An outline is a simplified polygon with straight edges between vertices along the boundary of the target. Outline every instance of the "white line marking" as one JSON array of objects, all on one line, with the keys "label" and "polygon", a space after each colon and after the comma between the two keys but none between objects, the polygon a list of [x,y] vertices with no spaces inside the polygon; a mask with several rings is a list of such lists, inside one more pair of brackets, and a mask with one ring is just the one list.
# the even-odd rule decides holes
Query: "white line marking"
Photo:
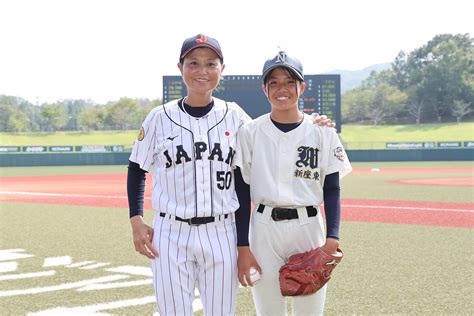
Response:
[{"label": "white line marking", "polygon": [[423,211],[442,211],[451,212],[470,213],[474,213],[474,210],[453,209],[437,208],[414,207],[394,206],[388,206],[366,205],[356,205],[344,204],[346,205],[342,205],[342,207],[355,208],[360,208],[381,209],[395,209],[402,210]]},{"label": "white line marking", "polygon": [[[72,308],[60,307],[55,308],[28,314],[28,316],[38,316],[61,315],[99,315],[95,312],[105,310],[123,308],[125,307],[143,305],[155,303],[155,296],[147,296],[147,297],[132,299],[116,301],[105,303],[85,306],[73,307]],[[107,314],[98,314],[101,315],[109,315]]]},{"label": "white line marking", "polygon": [[69,308],[63,308],[59,307],[61,308],[56,308],[40,312],[27,314],[28,316],[32,315],[53,316],[62,316],[64,315],[71,316],[75,315],[80,316],[113,316],[113,314],[106,313],[92,312],[85,312],[80,310],[80,308],[75,309]]},{"label": "white line marking", "polygon": [[25,250],[26,249],[16,248],[14,249],[0,249],[0,255],[5,252],[24,252]]},{"label": "white line marking", "polygon": [[43,196],[48,196],[63,197],[67,196],[68,197],[83,197],[104,198],[128,198],[125,196],[121,196],[101,195],[97,195],[77,194],[69,194],[53,193],[33,192],[25,192],[5,191],[0,191],[0,194],[11,195],[22,195]]},{"label": "white line marking", "polygon": [[123,282],[119,282],[100,284],[95,284],[86,286],[78,289],[77,291],[85,291],[98,290],[111,289],[136,286],[148,285],[153,283],[153,279],[148,279],[146,280],[133,281]]},{"label": "white line marking", "polygon": [[9,262],[0,262],[0,273],[7,272],[9,272],[16,271],[18,267],[18,263],[13,261]]},{"label": "white line marking", "polygon": [[[57,272],[53,270],[48,270],[50,271],[35,272],[19,274],[0,275],[0,281],[11,280],[20,279],[33,278],[45,276],[49,276],[53,275]],[[1,297],[1,293],[0,291],[0,295]]]},{"label": "white line marking", "polygon": [[[129,197],[122,195],[101,195],[79,194],[69,194],[55,193],[35,192],[31,192],[11,191],[0,191],[0,194],[9,195],[22,195],[43,196],[65,197],[83,197],[98,198],[115,199],[119,198],[122,199],[126,199]],[[145,199],[147,199],[151,200],[151,197],[145,197]]]},{"label": "white line marking", "polygon": [[25,289],[16,290],[0,291],[0,297],[16,296],[23,295],[35,294],[49,292],[64,290],[78,288],[92,284],[108,282],[124,279],[130,277],[125,275],[110,275],[112,276],[103,277],[75,282],[69,283],[65,283],[53,286],[41,287]]},{"label": "white line marking", "polygon": [[23,252],[26,250],[22,249],[2,249],[4,250],[0,250],[0,261],[8,261],[26,258],[33,257],[34,255],[18,253],[19,252]]},{"label": "white line marking", "polygon": [[73,259],[69,256],[63,256],[59,257],[53,257],[45,258],[44,260],[43,267],[50,267],[59,266],[63,266],[71,264],[72,260]]},{"label": "white line marking", "polygon": [[92,265],[81,267],[79,268],[82,269],[87,269],[89,270],[94,269],[105,266],[110,265],[110,263],[97,263]]},{"label": "white line marking", "polygon": [[134,266],[118,266],[120,267],[106,269],[106,271],[110,272],[119,273],[125,273],[134,275],[147,276],[152,277],[152,271],[150,267]]},{"label": "white line marking", "polygon": [[77,262],[69,265],[65,267],[71,268],[74,268],[79,267],[90,264],[96,262],[94,261],[80,261],[82,262]]},{"label": "white line marking", "polygon": [[[120,196],[98,195],[94,195],[72,194],[48,193],[34,192],[22,192],[4,191],[0,191],[0,194],[13,195],[24,195],[45,196],[76,197],[106,198],[117,198],[126,199],[126,196]],[[474,210],[450,209],[429,208],[417,207],[411,207],[389,206],[381,206],[359,205],[343,205],[344,207],[365,208],[376,208],[380,209],[385,208],[393,209],[416,210],[438,211],[461,212],[474,213]],[[151,199],[151,197],[145,197],[145,199]]]}]

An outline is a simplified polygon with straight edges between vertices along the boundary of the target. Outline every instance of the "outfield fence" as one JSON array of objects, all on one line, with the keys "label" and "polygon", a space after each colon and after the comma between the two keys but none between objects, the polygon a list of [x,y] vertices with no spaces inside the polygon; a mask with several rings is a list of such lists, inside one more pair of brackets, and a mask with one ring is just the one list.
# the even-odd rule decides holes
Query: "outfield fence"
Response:
[{"label": "outfield fence", "polygon": [[[0,154],[0,167],[29,166],[57,166],[80,165],[127,165],[130,151],[125,151],[115,152],[111,151],[109,152],[63,152],[61,153],[47,152],[8,153]],[[364,162],[377,161],[381,162],[398,161],[474,161],[474,148],[439,148],[435,149],[408,149],[398,150],[394,149],[376,150],[347,150],[347,155],[352,162]]]},{"label": "outfield fence", "polygon": [[474,141],[419,141],[417,142],[343,142],[345,149],[350,150],[370,150],[377,149],[375,150],[386,149],[394,149],[398,150],[403,149],[403,150],[410,149],[449,149],[470,148],[474,148]]}]

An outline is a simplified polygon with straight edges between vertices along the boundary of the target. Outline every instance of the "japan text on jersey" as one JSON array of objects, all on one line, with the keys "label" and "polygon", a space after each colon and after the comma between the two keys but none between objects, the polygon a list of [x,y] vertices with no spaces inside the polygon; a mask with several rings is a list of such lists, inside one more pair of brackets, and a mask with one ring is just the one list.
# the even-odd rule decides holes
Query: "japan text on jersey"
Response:
[{"label": "japan text on jersey", "polygon": [[236,134],[239,128],[245,121],[250,119],[236,103],[230,103],[214,98],[214,106],[210,112],[199,118],[194,117],[181,110],[176,100],[154,109],[143,122],[143,132],[140,132],[131,155],[131,160],[138,163],[142,169],[146,170],[153,166],[153,185],[152,204],[154,209],[164,213],[171,214],[184,218],[194,217],[213,216],[230,213],[238,209],[238,201],[234,190],[232,166],[235,153]]}]

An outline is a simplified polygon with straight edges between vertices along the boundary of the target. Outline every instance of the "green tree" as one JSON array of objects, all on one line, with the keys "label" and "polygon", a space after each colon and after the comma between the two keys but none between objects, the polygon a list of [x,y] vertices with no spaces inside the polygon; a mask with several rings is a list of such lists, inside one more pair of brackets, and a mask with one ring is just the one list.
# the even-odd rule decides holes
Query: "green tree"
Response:
[{"label": "green tree", "polygon": [[406,90],[407,96],[407,111],[409,116],[414,118],[417,125],[421,123],[421,119],[425,108],[424,98],[418,96],[416,86],[411,86]]},{"label": "green tree", "polygon": [[47,104],[47,103],[42,105],[40,111],[41,115],[45,122],[48,128],[54,131],[58,130],[66,125],[67,119],[66,113],[62,104],[61,103]]},{"label": "green tree", "polygon": [[454,103],[452,108],[453,114],[456,118],[457,122],[460,123],[463,117],[472,112],[473,112],[473,110],[470,103],[467,103],[463,101],[459,100],[454,100]]},{"label": "green tree", "polygon": [[407,79],[408,85],[413,88],[409,91],[415,95],[410,98],[420,104],[425,104],[425,107],[431,109],[431,117],[440,122],[451,115],[454,100],[463,100],[468,103],[472,103],[470,99],[474,94],[470,83],[474,74],[472,61],[473,51],[473,39],[467,34],[450,35],[450,33],[436,36],[425,45],[409,54],[406,64]]},{"label": "green tree", "polygon": [[97,105],[86,109],[79,113],[77,118],[78,120],[78,127],[83,130],[102,130],[105,125],[106,111],[104,106]]},{"label": "green tree", "polygon": [[392,74],[391,78],[390,83],[395,86],[402,91],[409,87],[409,77],[407,63],[407,55],[404,51],[400,51],[392,64],[391,73]]},{"label": "green tree", "polygon": [[367,119],[368,106],[372,102],[373,98],[373,90],[369,89],[357,88],[359,89],[354,89],[347,92],[342,96],[341,106],[342,108],[342,119],[343,123],[348,123],[361,122]]},{"label": "green tree", "polygon": [[17,110],[10,116],[9,121],[9,126],[13,132],[24,132],[28,131],[28,128],[30,121],[29,117],[24,113],[18,110]]},{"label": "green tree", "polygon": [[79,114],[86,109],[90,108],[94,106],[94,102],[91,100],[86,100],[80,99],[76,100],[72,99],[67,99],[62,101],[68,120],[65,128],[68,130],[77,130],[79,127]]},{"label": "green tree", "polygon": [[30,123],[30,118],[21,109],[18,104],[24,101],[24,100],[20,98],[4,96],[0,96],[0,131],[7,132],[23,132],[27,131]]},{"label": "green tree", "polygon": [[372,71],[366,79],[362,82],[361,86],[362,88],[371,89],[376,88],[381,85],[383,84],[387,84],[392,85],[392,83],[394,75],[392,70],[391,69],[387,69],[378,72],[376,71]]},{"label": "green tree", "polygon": [[397,117],[399,112],[405,110],[405,103],[407,99],[407,95],[396,88],[386,83],[382,83],[375,88],[372,100],[368,105],[367,112],[368,118],[372,121],[374,125],[377,125],[384,122],[384,119],[391,117]]},{"label": "green tree", "polygon": [[138,127],[142,119],[140,113],[140,106],[138,100],[133,99],[129,98],[122,98],[117,102],[113,103],[107,107],[107,115],[106,120],[108,125],[115,129],[124,130],[133,129]]}]

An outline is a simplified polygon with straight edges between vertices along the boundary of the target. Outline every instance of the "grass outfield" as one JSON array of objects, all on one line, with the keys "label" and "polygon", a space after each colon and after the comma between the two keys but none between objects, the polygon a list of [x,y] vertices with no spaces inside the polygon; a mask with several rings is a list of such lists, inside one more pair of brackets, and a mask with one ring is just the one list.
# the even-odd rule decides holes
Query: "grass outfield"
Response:
[{"label": "grass outfield", "polygon": [[[134,251],[127,209],[12,203],[1,203],[0,212],[0,249],[11,249],[10,255],[33,255],[22,259],[0,260],[0,269],[8,268],[7,262],[18,262],[16,272],[0,271],[0,309],[2,315],[24,315],[59,307],[81,307],[81,313],[93,311],[116,315],[151,315],[154,311],[153,290],[150,284],[104,289],[100,288],[99,278],[128,277],[124,279],[104,280],[102,284],[147,281],[149,277],[137,274],[111,272],[106,269],[127,266],[149,267],[149,261]],[[347,254],[331,280],[326,302],[326,315],[371,315],[390,314],[439,315],[472,315],[474,311],[472,280],[473,252],[473,229],[344,221],[341,226],[341,246]],[[390,192],[384,181],[397,175],[363,174],[352,173],[343,179],[342,198],[359,198],[411,200],[415,200],[473,202],[474,193],[472,187],[441,188],[433,186],[399,186],[406,188]],[[78,167],[55,167],[1,168],[1,176],[85,173],[126,173],[126,166],[82,166]],[[473,167],[473,162],[432,162],[420,163],[355,163],[354,168],[405,168],[410,166],[439,167]],[[73,263],[90,261],[89,267],[97,263],[96,268],[67,267],[63,264],[47,267],[42,266],[46,258],[68,256]],[[255,315],[249,290],[240,289],[238,299],[238,315]],[[106,303],[151,297],[151,301],[139,305],[117,307]],[[54,270],[53,275],[7,280],[4,276],[31,273],[49,273]],[[23,294],[12,290],[43,289],[42,293]],[[416,177],[446,177],[442,174],[417,174]],[[95,288],[77,283],[93,279]],[[451,176],[473,177],[472,174],[452,174]],[[152,212],[146,212],[146,221],[151,222]],[[68,283],[70,288],[59,287]],[[64,310],[58,314],[67,314]]]},{"label": "grass outfield", "polygon": [[78,145],[117,145],[132,146],[139,131],[102,131],[100,132],[65,132],[43,133],[0,133],[0,145],[5,146],[26,146],[35,145],[42,146],[65,145],[69,145],[73,146]]},{"label": "grass outfield", "polygon": [[362,125],[357,125],[347,124],[342,126],[342,131],[341,136],[344,141],[349,143],[366,142],[399,142],[438,141],[470,141],[474,140],[474,122],[455,124],[456,123],[443,124],[431,124],[409,125],[388,125],[384,126]]},{"label": "grass outfield", "polygon": [[[405,125],[376,126],[368,125],[358,125],[346,124],[342,126],[341,138],[346,145],[347,149],[385,149],[385,142],[409,142],[464,141],[474,141],[474,122],[465,123]],[[44,133],[0,133],[0,146],[26,146],[35,145],[42,146],[65,145],[123,145],[127,149],[131,147],[136,137],[138,131],[107,131],[103,132],[66,132]]]},{"label": "grass outfield", "polygon": [[[470,203],[474,202],[474,188],[471,186],[439,186],[417,185],[413,184],[409,185],[399,184],[386,185],[386,181],[414,179],[423,179],[464,178],[470,179],[473,184],[474,175],[472,171],[463,173],[455,172],[445,172],[438,174],[429,173],[399,174],[380,174],[376,171],[366,174],[350,174],[341,180],[341,198],[347,198],[389,200],[422,201],[438,202],[466,202]],[[436,167],[453,168],[470,168],[474,170],[474,161],[460,161],[440,162],[434,161],[432,162],[364,162],[352,163],[353,168],[376,169],[385,170],[389,169],[420,168],[432,168]]]},{"label": "grass outfield", "polygon": [[[472,274],[472,248],[462,249],[462,245],[472,244],[472,230],[402,225],[343,222],[342,228],[343,234],[342,246],[346,255],[330,284],[326,306],[326,315],[362,314],[366,315],[385,314],[471,314],[474,307],[471,300],[473,292],[469,278]],[[1,209],[2,223],[1,228],[2,234],[1,249],[25,249],[24,253],[35,256],[19,260],[18,273],[30,273],[56,270],[55,276],[30,279],[0,281],[0,293],[17,289],[38,288],[93,279],[113,275],[104,268],[128,265],[148,267],[148,261],[136,254],[133,248],[129,223],[124,209],[114,209],[49,205],[5,204]],[[148,285],[102,290],[80,291],[76,288],[29,295],[20,295],[9,297],[0,297],[0,309],[3,315],[24,315],[29,312],[36,312],[59,307],[76,307],[153,296],[152,286]],[[73,262],[89,261],[111,264],[105,267],[90,270],[62,267],[42,268],[44,258],[70,256]],[[151,315],[154,311],[154,302],[145,305],[103,310],[99,311],[117,315]],[[241,289],[238,298],[238,315],[255,315],[249,290]],[[116,281],[120,282],[145,280],[142,276],[130,275],[128,279]]]}]

